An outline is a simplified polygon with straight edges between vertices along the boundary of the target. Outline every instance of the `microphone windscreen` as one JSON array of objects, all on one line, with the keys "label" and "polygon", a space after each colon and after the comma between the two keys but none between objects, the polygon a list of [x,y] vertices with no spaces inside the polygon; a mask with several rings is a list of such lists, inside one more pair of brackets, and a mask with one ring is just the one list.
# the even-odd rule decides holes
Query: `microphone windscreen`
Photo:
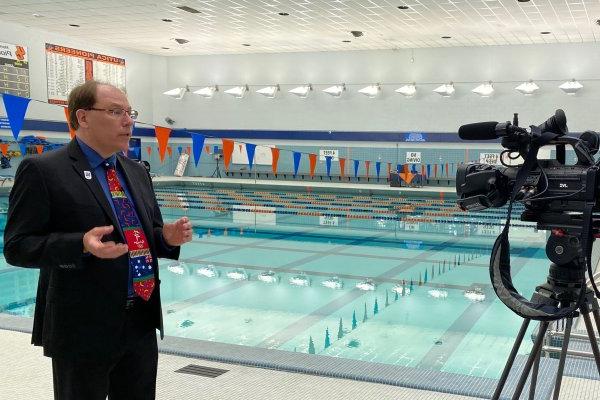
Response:
[{"label": "microphone windscreen", "polygon": [[464,140],[486,140],[499,138],[496,132],[496,127],[498,122],[490,121],[492,122],[482,122],[463,125],[460,127],[458,133],[460,138]]}]

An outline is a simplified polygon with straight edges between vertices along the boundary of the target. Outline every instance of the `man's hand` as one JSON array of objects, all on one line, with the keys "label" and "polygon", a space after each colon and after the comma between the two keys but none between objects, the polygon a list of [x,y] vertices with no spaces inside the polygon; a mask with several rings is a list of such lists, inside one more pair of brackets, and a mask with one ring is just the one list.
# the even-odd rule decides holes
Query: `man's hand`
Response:
[{"label": "man's hand", "polygon": [[180,246],[183,244],[192,240],[192,225],[189,221],[189,217],[183,217],[172,223],[165,223],[162,230],[163,237],[167,245],[175,247],[176,246]]},{"label": "man's hand", "polygon": [[114,227],[111,225],[105,226],[96,227],[85,233],[83,240],[84,252],[88,252],[99,258],[108,259],[113,259],[122,256],[128,252],[128,245],[121,243],[116,243],[113,241],[103,242],[101,241],[102,237],[109,234],[113,231]]}]

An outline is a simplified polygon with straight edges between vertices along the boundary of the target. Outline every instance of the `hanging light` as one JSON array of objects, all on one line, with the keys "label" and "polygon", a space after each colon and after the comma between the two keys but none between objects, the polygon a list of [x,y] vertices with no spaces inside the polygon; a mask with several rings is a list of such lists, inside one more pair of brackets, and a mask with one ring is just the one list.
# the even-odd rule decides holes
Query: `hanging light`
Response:
[{"label": "hanging light", "polygon": [[200,267],[196,270],[196,274],[202,276],[209,277],[207,278],[212,278],[218,276],[218,272],[212,264],[208,264],[210,265],[205,265],[201,267]]},{"label": "hanging light", "polygon": [[379,83],[376,84],[367,86],[357,91],[360,93],[365,95],[370,98],[375,98],[381,91],[381,87]]},{"label": "hanging light", "polygon": [[231,279],[239,281],[242,280],[248,280],[248,276],[245,270],[241,268],[237,268],[233,270],[228,272],[227,272],[226,276]]},{"label": "hanging light", "polygon": [[321,285],[328,288],[333,289],[342,289],[343,285],[343,282],[336,276],[334,276],[322,282]]},{"label": "hanging light", "polygon": [[205,98],[211,98],[215,95],[213,94],[218,91],[218,87],[219,86],[215,85],[213,86],[205,87],[197,90],[193,92],[193,93],[201,96]]},{"label": "hanging light", "polygon": [[268,86],[260,89],[256,91],[258,93],[268,98],[274,98],[276,94],[276,93],[280,91],[280,89],[279,85],[274,85],[276,86]]},{"label": "hanging light", "polygon": [[412,84],[408,84],[401,87],[395,90],[395,92],[399,93],[405,96],[406,97],[413,97],[416,93],[416,85],[417,84],[413,83]]},{"label": "hanging light", "polygon": [[249,89],[247,85],[243,85],[245,86],[237,86],[230,89],[224,91],[224,93],[234,96],[236,98],[240,99],[244,97],[246,93]]},{"label": "hanging light", "polygon": [[535,91],[539,90],[539,86],[536,84],[531,80],[527,81],[529,82],[525,82],[515,87],[515,91],[516,90],[526,96],[531,96]]},{"label": "hanging light", "polygon": [[481,84],[471,91],[481,96],[482,97],[489,97],[493,94],[494,90],[491,80],[489,82]]},{"label": "hanging light", "polygon": [[361,282],[360,282],[354,286],[357,288],[357,289],[365,291],[374,291],[376,286],[375,286],[374,282],[369,279],[366,280]]},{"label": "hanging light", "polygon": [[342,93],[346,90],[345,84],[340,84],[342,85],[337,85],[331,86],[325,89],[322,91],[334,97],[340,97]]},{"label": "hanging light", "polygon": [[443,97],[449,97],[453,95],[455,91],[455,90],[454,86],[452,81],[448,84],[443,84],[438,87],[435,89],[433,91],[439,94]]},{"label": "hanging light", "polygon": [[289,284],[293,285],[294,286],[298,286],[305,287],[310,286],[310,279],[303,273],[294,276],[289,279]]},{"label": "hanging light", "polygon": [[266,271],[268,272],[263,272],[258,275],[257,279],[261,281],[262,282],[271,284],[277,282],[277,278],[274,271]]},{"label": "hanging light", "polygon": [[178,100],[181,100],[184,96],[186,92],[189,92],[189,88],[190,87],[186,86],[184,87],[180,87],[176,88],[163,92],[163,94],[174,98]]},{"label": "hanging light", "polygon": [[312,85],[308,84],[306,85],[299,86],[288,91],[288,92],[293,94],[301,98],[305,98],[307,97],[309,92],[313,90]]},{"label": "hanging light", "polygon": [[583,88],[583,85],[574,79],[570,81],[565,82],[558,87],[564,92],[569,95],[575,95],[579,90]]}]

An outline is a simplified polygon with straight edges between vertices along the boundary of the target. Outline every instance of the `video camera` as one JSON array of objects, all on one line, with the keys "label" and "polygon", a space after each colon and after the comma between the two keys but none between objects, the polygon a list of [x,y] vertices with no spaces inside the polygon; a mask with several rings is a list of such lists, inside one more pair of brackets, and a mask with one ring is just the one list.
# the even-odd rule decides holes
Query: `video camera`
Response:
[{"label": "video camera", "polygon": [[[502,151],[500,158],[502,167],[472,162],[457,167],[456,186],[458,198],[457,203],[462,210],[481,210],[491,207],[502,207],[510,200],[506,222],[492,249],[489,268],[492,285],[500,300],[514,312],[526,319],[549,321],[572,316],[574,311],[584,303],[586,295],[585,269],[592,278],[591,253],[593,241],[599,230],[594,214],[600,210],[597,198],[600,191],[599,163],[593,157],[598,151],[600,136],[597,132],[585,131],[579,138],[567,136],[568,130],[564,111],[559,109],[555,114],[539,126],[531,125],[529,131],[518,126],[518,115],[514,114],[513,123],[481,122],[461,126],[458,133],[462,140],[501,139],[501,144],[506,150]],[[525,207],[520,220],[538,223],[536,228],[551,231],[546,248],[546,253],[551,262],[547,283],[537,287],[531,302],[522,297],[512,283],[510,262],[509,229],[513,202],[522,202]],[[555,159],[537,160],[538,149],[546,145],[554,145],[556,150]],[[572,165],[566,165],[566,145],[573,147],[577,161]],[[505,156],[510,160],[524,159],[521,165],[515,166],[509,165]],[[591,282],[598,297],[600,293],[592,279]]]},{"label": "video camera", "polygon": [[[521,216],[521,220],[538,222],[538,229],[549,229],[570,223],[583,209],[586,201],[597,196],[599,183],[597,176],[598,166],[593,157],[598,151],[600,136],[597,132],[586,131],[578,138],[567,136],[568,130],[564,111],[559,109],[549,119],[539,126],[531,126],[530,132],[518,126],[518,118],[516,113],[513,123],[482,122],[461,126],[458,133],[462,139],[471,140],[502,138],[501,144],[505,148],[500,157],[503,167],[477,163],[462,164],[457,168],[456,185],[459,207],[464,210],[481,210],[491,207],[501,207],[505,205],[514,187],[518,171],[524,167],[531,152],[535,149],[534,160],[530,160],[531,168],[527,173],[523,184],[515,194],[515,200],[524,203],[526,210]],[[537,149],[544,145],[556,145],[556,159],[537,160]],[[566,165],[566,145],[573,147],[577,160],[574,165]],[[506,163],[506,155],[511,161],[521,157],[526,161],[521,166],[511,166]]]}]

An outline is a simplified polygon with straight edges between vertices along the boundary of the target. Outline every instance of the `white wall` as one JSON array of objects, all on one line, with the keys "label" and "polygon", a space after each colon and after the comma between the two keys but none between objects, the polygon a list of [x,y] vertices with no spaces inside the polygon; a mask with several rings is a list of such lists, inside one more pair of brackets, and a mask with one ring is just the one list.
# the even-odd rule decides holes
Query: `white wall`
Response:
[{"label": "white wall", "polygon": [[[116,48],[107,47],[72,39],[66,36],[61,35],[2,21],[0,25],[0,42],[26,46],[28,49],[31,99],[47,102],[47,93],[45,43],[51,43],[113,56],[126,59],[126,87],[131,105],[140,112],[140,120],[153,124],[154,102],[150,93],[155,92],[154,85],[161,82],[165,75],[156,69],[161,63],[156,57]],[[31,101],[28,110],[26,118],[64,121],[64,114],[62,107]],[[0,115],[5,115],[3,103],[0,101]]]},{"label": "white wall", "polygon": [[[570,131],[600,128],[597,108],[600,100],[600,73],[600,47],[592,43],[578,44],[422,49],[414,49],[414,63],[410,62],[411,50],[264,54],[171,57],[166,60],[166,85],[153,92],[154,100],[167,107],[155,107],[155,120],[162,125],[167,115],[177,121],[175,127],[215,129],[324,130],[373,131],[403,131],[407,130],[454,131],[463,123],[491,120],[511,120],[514,112],[519,112],[521,125],[540,124],[558,108],[565,109]],[[210,101],[193,95],[178,101],[159,94],[165,90],[183,85],[284,84],[280,98],[271,100],[254,93],[241,100],[219,93]],[[343,83],[352,84],[342,98],[335,99],[319,91],[326,86],[318,86],[308,99],[303,100],[287,93],[293,84],[308,84]],[[567,96],[556,86],[572,77],[579,80],[586,86],[577,96]],[[369,99],[355,91],[361,87],[376,81],[386,85],[380,98]],[[533,97],[526,97],[515,91],[514,86],[531,78],[542,88]],[[492,98],[481,98],[470,92],[477,84],[490,80],[495,83],[496,92]],[[440,83],[454,80],[457,92],[453,98],[444,98],[430,91]],[[417,82],[419,92],[415,98],[407,99],[393,92],[401,83]]]}]

